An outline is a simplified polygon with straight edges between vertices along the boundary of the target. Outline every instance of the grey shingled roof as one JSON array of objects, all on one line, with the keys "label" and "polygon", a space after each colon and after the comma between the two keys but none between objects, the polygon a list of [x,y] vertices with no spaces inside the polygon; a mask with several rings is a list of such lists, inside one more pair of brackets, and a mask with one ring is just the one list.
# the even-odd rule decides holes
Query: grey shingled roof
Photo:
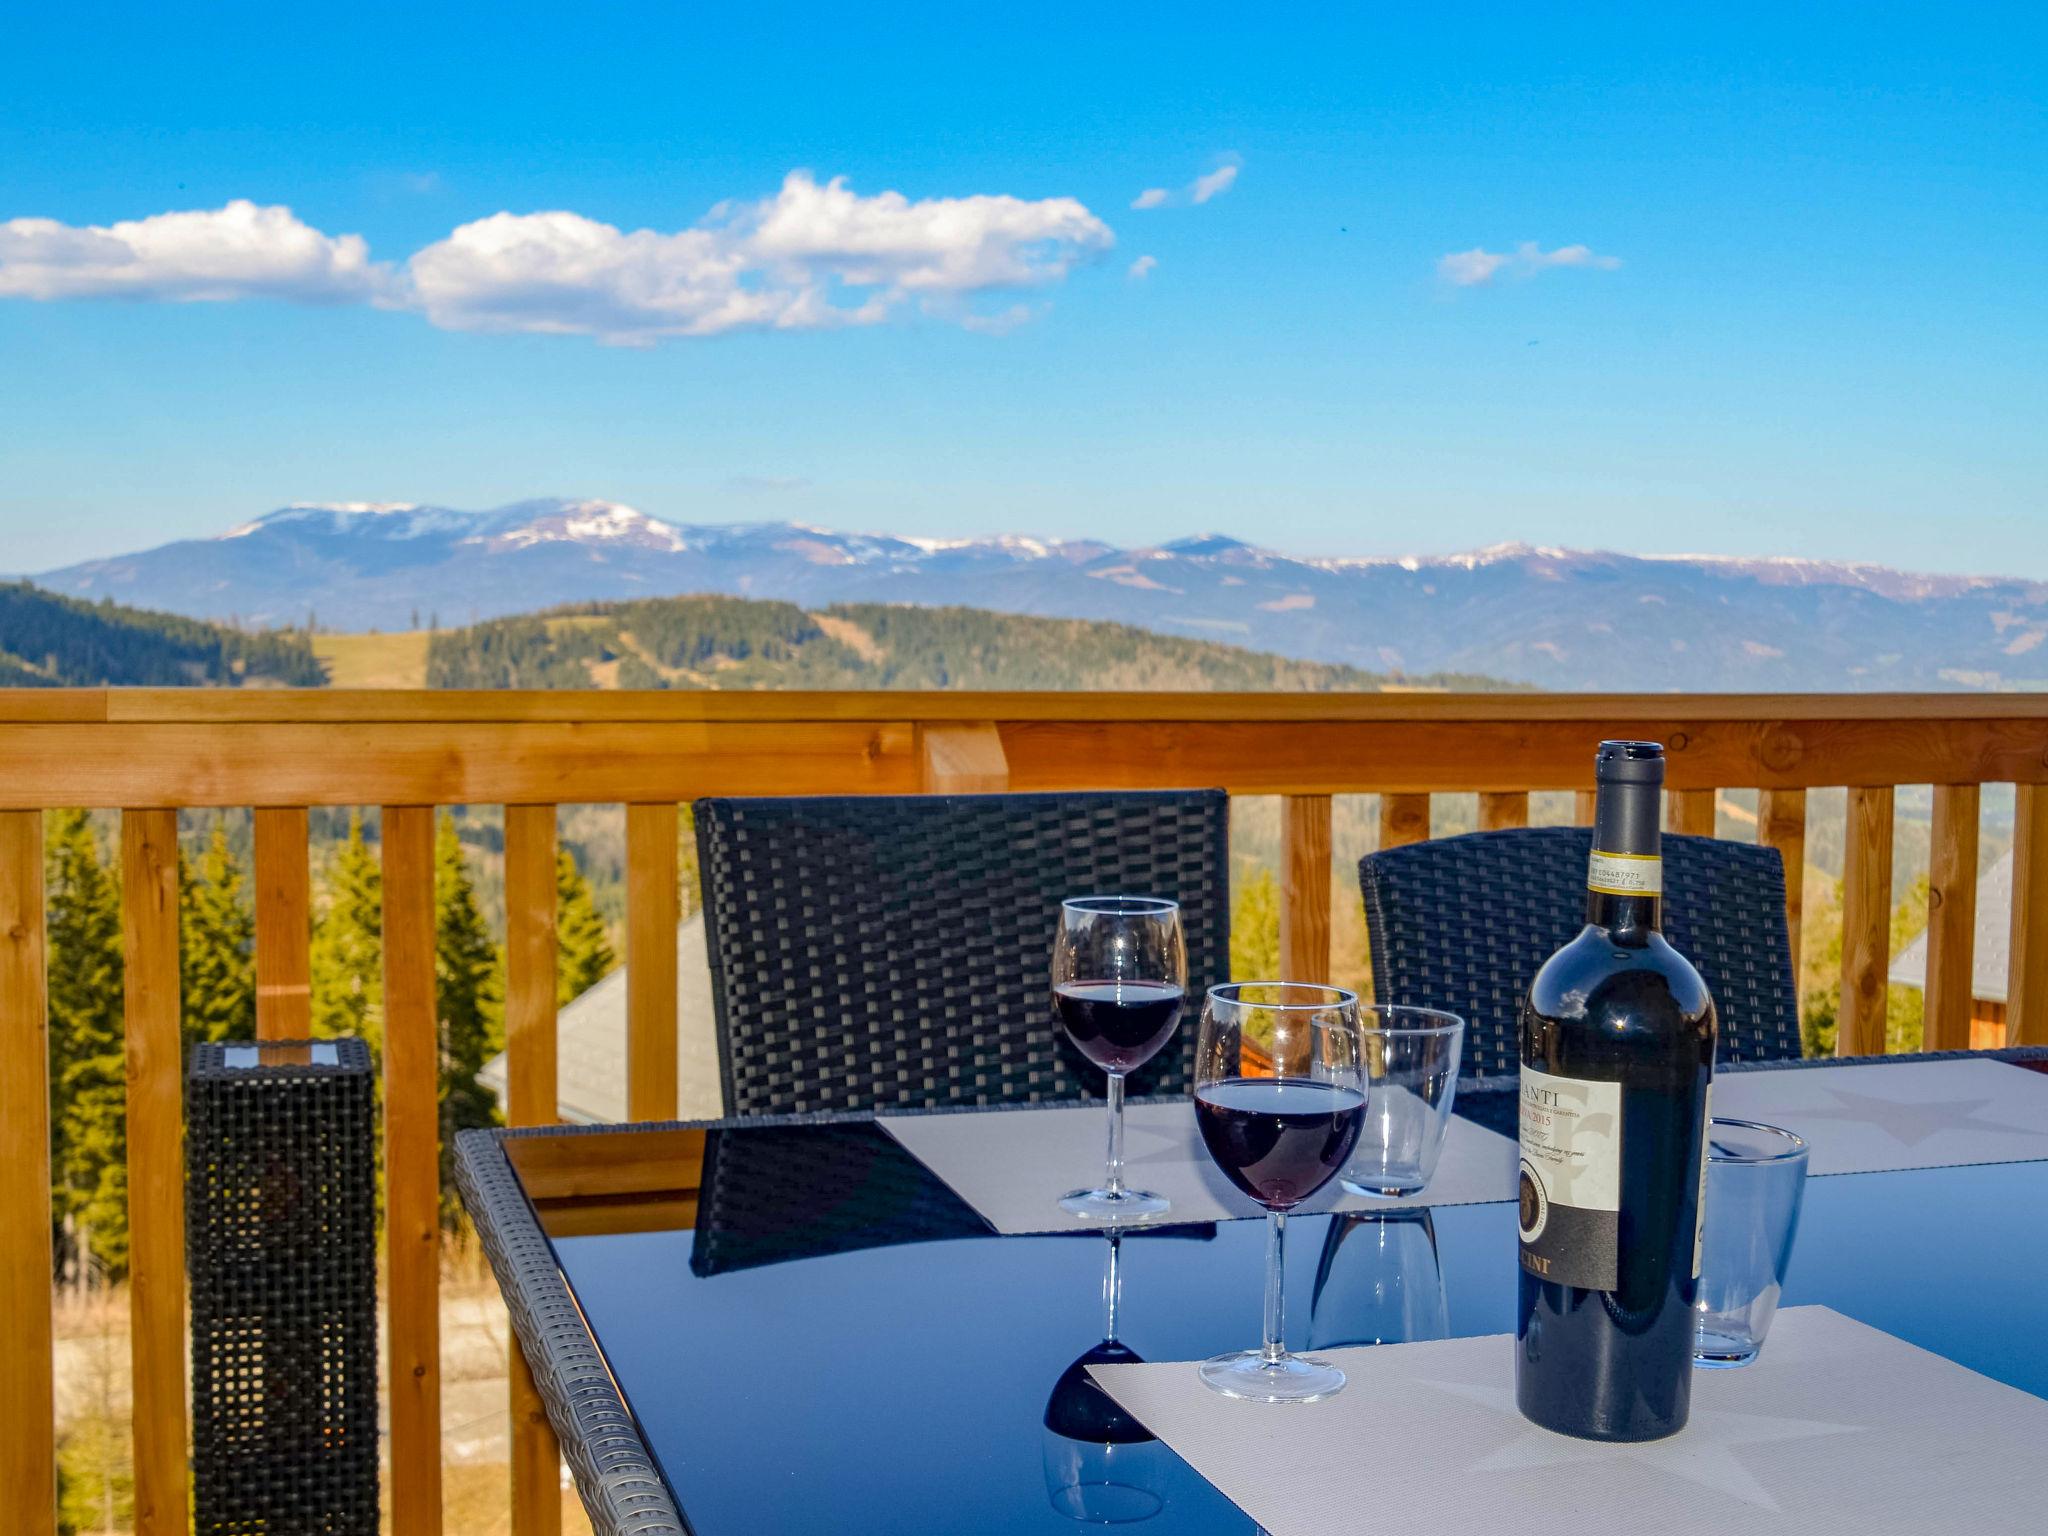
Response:
[{"label": "grey shingled roof", "polygon": [[[579,1124],[617,1122],[626,1120],[626,1005],[627,967],[623,965],[561,1009],[558,1018],[558,1113],[563,1121]],[[722,1113],[712,1003],[701,915],[687,920],[678,927],[678,1007],[679,1114],[682,1119],[714,1118]],[[505,1059],[502,1053],[483,1065],[478,1078],[504,1101]]]},{"label": "grey shingled roof", "polygon": [[[1977,999],[2002,1003],[2006,1001],[2012,886],[2012,854],[2008,852],[1980,876],[1977,892],[1972,995]],[[1927,938],[1924,931],[1898,954],[1889,972],[1889,981],[1915,987],[1925,987]]]}]

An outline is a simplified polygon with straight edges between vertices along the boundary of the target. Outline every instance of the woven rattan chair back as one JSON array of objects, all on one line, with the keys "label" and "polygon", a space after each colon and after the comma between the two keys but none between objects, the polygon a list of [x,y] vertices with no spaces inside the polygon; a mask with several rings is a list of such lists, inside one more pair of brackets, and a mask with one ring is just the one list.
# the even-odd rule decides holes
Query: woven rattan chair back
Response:
[{"label": "woven rattan chair back", "polygon": [[[962,796],[714,798],[695,803],[708,958],[728,1114],[1029,1102],[1098,1096],[1105,1080],[1069,1046],[1051,1017],[1048,970],[1053,928],[1061,899],[1090,893],[1151,895],[1179,901],[1186,935],[1191,1003],[1228,974],[1228,798],[1220,791]],[[1195,1033],[1191,1009],[1173,1040],[1128,1083],[1132,1094],[1184,1092]]]},{"label": "woven rattan chair back", "polygon": [[[1430,840],[1369,854],[1359,863],[1376,996],[1384,1001],[1443,1007],[1467,1019],[1463,1071],[1479,1076],[1518,1071],[1517,1020],[1525,988],[1545,959],[1584,926],[1583,888],[1592,835],[1588,828],[1526,828]],[[1664,835],[1665,935],[1697,967],[1717,1002],[1720,1060],[1782,1059],[1801,1055],[1794,977],[1787,934],[1783,867],[1777,849],[1696,836]]]}]

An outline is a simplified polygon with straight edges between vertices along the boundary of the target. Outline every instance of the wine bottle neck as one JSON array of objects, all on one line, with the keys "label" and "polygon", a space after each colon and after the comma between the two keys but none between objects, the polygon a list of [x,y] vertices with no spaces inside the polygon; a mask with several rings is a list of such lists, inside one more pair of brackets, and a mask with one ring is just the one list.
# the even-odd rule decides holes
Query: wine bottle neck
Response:
[{"label": "wine bottle neck", "polygon": [[1587,922],[1606,928],[1620,930],[1657,930],[1661,924],[1662,871],[1659,787],[1655,784],[1603,782],[1598,785],[1593,845],[1588,872]]}]

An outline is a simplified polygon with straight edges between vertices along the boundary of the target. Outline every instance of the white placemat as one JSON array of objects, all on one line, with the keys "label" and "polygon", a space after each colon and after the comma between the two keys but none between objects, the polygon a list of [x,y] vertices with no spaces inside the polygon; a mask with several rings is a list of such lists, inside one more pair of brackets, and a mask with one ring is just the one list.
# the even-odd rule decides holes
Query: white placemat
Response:
[{"label": "white placemat", "polygon": [[1416,1532],[1514,1532],[1517,1536],[1766,1535],[1919,1536],[1950,1532],[1989,1536],[2040,1532],[2048,1483],[2040,1448],[2048,1442],[2048,1403],[1821,1307],[1798,1307],[1780,1313],[1759,1362],[1745,1369],[1695,1372],[1690,1424],[1666,1441],[1617,1446],[1556,1435],[1522,1419],[1514,1405],[1513,1344],[1508,1335],[1327,1351],[1351,1378],[1344,1392],[1317,1404],[1264,1405],[1223,1398],[1202,1385],[1191,1363],[1090,1367],[1092,1376],[1113,1396],[1272,1536],[1326,1536],[1365,1529]]},{"label": "white placemat", "polygon": [[[1072,1189],[1098,1186],[1103,1179],[1107,1126],[1104,1107],[883,1116],[879,1123],[1001,1233],[1009,1235],[1080,1229],[1087,1225],[1058,1208],[1058,1198]],[[1264,1215],[1263,1209],[1230,1185],[1201,1144],[1190,1100],[1128,1107],[1125,1130],[1126,1184],[1165,1196],[1172,1206],[1159,1222],[1204,1222]],[[1514,1142],[1453,1115],[1437,1171],[1427,1190],[1414,1201],[1400,1202],[1348,1195],[1335,1180],[1299,1210],[1305,1213],[1333,1210],[1392,1209],[1414,1204],[1449,1205],[1512,1199],[1518,1155]]]},{"label": "white placemat", "polygon": [[1810,1175],[1885,1171],[2048,1159],[2048,1076],[1984,1058],[1926,1062],[1733,1072],[1718,1075],[1713,1087],[1713,1112],[1718,1116],[1764,1122],[1793,1131],[1810,1142]]}]

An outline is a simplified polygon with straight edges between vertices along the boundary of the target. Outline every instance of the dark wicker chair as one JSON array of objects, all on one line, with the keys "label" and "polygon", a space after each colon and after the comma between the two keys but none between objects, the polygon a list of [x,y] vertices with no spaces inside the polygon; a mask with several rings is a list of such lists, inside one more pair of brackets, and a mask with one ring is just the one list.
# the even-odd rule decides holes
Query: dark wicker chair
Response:
[{"label": "dark wicker chair", "polygon": [[[1058,902],[1077,893],[1146,894],[1182,904],[1192,999],[1228,975],[1228,799],[1220,790],[1173,792],[948,796],[705,799],[695,805],[711,986],[716,1013],[724,1103],[729,1114],[1032,1102],[1099,1096],[1104,1077],[1073,1052],[1051,1017],[1047,969]],[[1129,1080],[1132,1094],[1185,1092],[1195,1030],[1189,1019],[1157,1059]]]},{"label": "dark wicker chair", "polygon": [[[1475,1076],[1518,1071],[1517,1021],[1524,990],[1543,961],[1583,927],[1583,886],[1592,837],[1588,828],[1529,828],[1470,834],[1378,851],[1360,861],[1376,995],[1384,1000],[1444,1007],[1468,1020],[1462,1071]],[[1801,1053],[1794,975],[1787,934],[1782,863],[1776,849],[1695,836],[1664,835],[1665,934],[1698,968],[1717,1002],[1721,1061],[1797,1058]]]}]

